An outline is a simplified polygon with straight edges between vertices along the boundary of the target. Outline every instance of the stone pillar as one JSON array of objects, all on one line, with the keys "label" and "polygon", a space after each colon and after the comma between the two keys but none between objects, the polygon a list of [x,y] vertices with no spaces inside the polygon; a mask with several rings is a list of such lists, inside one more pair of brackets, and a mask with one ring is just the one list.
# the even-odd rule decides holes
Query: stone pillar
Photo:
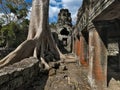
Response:
[{"label": "stone pillar", "polygon": [[75,41],[75,52],[78,58],[79,56],[80,58],[80,42],[77,38]]},{"label": "stone pillar", "polygon": [[120,42],[119,45],[119,57],[118,55],[119,59],[119,73],[120,71]]},{"label": "stone pillar", "polygon": [[93,38],[93,30],[89,30],[89,66],[88,79],[91,86],[92,87],[96,87],[94,86],[95,84],[95,83],[93,79],[93,61],[94,55],[94,51]]},{"label": "stone pillar", "polygon": [[80,46],[79,44],[80,50],[80,55],[79,53],[80,61],[81,65],[86,66],[88,66],[87,59],[87,53],[88,55],[87,50],[87,44],[84,37],[83,36],[82,34],[80,37]]},{"label": "stone pillar", "polygon": [[100,90],[104,90],[104,89],[107,85],[107,81],[106,83],[107,79],[107,50],[101,38],[100,37],[99,33],[98,32],[94,26],[93,23],[90,27],[89,25],[89,76],[88,74],[89,81],[93,89],[93,90],[95,89]]}]

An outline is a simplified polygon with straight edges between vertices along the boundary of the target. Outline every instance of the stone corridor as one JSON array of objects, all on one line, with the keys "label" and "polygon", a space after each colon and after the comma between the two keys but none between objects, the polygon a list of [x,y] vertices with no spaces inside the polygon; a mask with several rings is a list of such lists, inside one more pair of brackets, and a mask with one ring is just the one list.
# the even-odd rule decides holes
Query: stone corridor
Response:
[{"label": "stone corridor", "polygon": [[65,58],[67,59],[59,64],[61,65],[57,68],[53,68],[49,70],[51,71],[48,72],[44,71],[40,73],[39,77],[36,77],[34,81],[35,82],[33,82],[28,86],[24,86],[17,89],[18,90],[91,90],[89,85],[88,82],[87,76],[88,72],[87,69],[88,71],[87,67],[82,67],[79,63],[78,64],[76,59],[75,61],[75,58],[71,56],[70,58]]}]

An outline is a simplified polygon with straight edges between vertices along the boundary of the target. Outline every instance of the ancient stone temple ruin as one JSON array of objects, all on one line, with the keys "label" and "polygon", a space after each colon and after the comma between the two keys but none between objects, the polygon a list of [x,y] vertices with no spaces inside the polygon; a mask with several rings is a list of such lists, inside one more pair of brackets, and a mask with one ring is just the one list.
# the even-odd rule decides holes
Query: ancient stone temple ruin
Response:
[{"label": "ancient stone temple ruin", "polygon": [[[75,32],[79,32],[79,33],[80,38],[75,40],[76,53],[78,58],[79,58],[82,65],[84,66],[88,65],[89,69],[88,79],[89,79],[90,86],[94,88],[91,90],[107,90],[104,88],[108,87],[112,87],[112,85],[117,85],[117,81],[120,81],[120,11],[120,1],[118,0],[83,0],[83,3],[81,8],[79,9],[78,13],[78,17],[76,26],[74,31],[76,36],[79,35]],[[118,88],[115,89],[116,86],[114,88],[109,90],[118,90]],[[113,78],[115,81],[116,79],[116,83],[112,83]]]},{"label": "ancient stone temple ruin", "polygon": [[57,27],[56,25],[57,29],[56,32],[58,36],[58,40],[57,44],[60,49],[62,53],[70,53],[72,50],[72,37],[71,39],[72,31],[72,23],[71,14],[68,9],[61,9],[58,15]]},{"label": "ancient stone temple ruin", "polygon": [[[49,62],[50,68],[49,73],[45,78],[45,73],[44,75],[41,66],[37,58],[32,57],[24,59],[21,61],[12,65],[0,69],[0,90],[120,90],[120,0],[83,0],[83,5],[79,8],[77,16],[77,20],[76,24],[73,29],[72,25],[72,21],[70,12],[66,9],[61,9],[58,15],[58,19],[56,27],[52,28],[51,29],[53,37],[61,52],[66,54],[64,54],[66,58],[62,58],[59,63],[59,61],[54,62],[54,59],[52,63]],[[24,89],[20,89],[25,87],[28,86],[28,87]],[[37,82],[38,78],[39,76],[39,82],[38,80]],[[42,89],[40,88],[42,85]]]}]

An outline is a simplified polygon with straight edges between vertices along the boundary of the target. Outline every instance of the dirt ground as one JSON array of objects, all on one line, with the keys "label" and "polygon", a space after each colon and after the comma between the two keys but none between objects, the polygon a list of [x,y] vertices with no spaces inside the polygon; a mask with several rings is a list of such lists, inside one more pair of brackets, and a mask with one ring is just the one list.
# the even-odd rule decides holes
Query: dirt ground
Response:
[{"label": "dirt ground", "polygon": [[79,67],[74,63],[68,63],[70,64],[66,64],[66,69],[67,70],[63,71],[59,69],[57,70],[55,75],[49,76],[47,82],[45,86],[45,90],[90,90],[89,84],[87,82],[87,75],[86,77],[87,73],[86,75],[87,72],[85,72],[83,74],[82,70],[84,69],[84,71],[85,71],[85,68],[79,68],[81,67],[77,68]]},{"label": "dirt ground", "polygon": [[36,81],[35,79],[34,82],[30,83],[32,84],[28,86],[23,88],[22,86],[19,90],[91,90],[89,85],[87,81],[88,81],[87,78],[87,68],[83,67],[80,66],[75,60],[76,59],[66,59],[65,62],[59,63],[61,64],[55,64],[57,65],[53,68],[49,70],[51,71],[47,72],[49,73],[45,72],[40,73],[39,77],[36,77]]},{"label": "dirt ground", "polygon": [[[72,58],[67,58],[65,60],[61,62],[55,62],[57,63],[52,62],[55,64],[50,63],[51,66],[53,66],[53,69],[52,67],[49,71],[41,70],[38,78],[37,76],[36,79],[28,86],[21,87],[18,89],[16,90],[92,90],[89,85],[87,76],[88,74],[88,69],[89,68],[85,67],[80,66],[80,65],[74,57],[74,56],[70,55],[70,57],[72,56]],[[115,80],[116,79],[111,79],[109,83],[109,87],[108,87],[104,90],[120,90],[120,82]],[[69,55],[67,56],[69,57]]]}]

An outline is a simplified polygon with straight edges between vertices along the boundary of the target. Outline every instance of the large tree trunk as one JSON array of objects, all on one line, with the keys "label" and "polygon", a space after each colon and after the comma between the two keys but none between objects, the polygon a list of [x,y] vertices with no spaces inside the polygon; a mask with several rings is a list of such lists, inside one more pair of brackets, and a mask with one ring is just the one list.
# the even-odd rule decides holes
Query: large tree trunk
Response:
[{"label": "large tree trunk", "polygon": [[32,8],[32,12],[30,22],[28,36],[26,41],[25,41],[20,45],[12,52],[4,58],[1,60],[0,61],[0,68],[1,68],[7,65],[12,64],[21,60],[25,58],[27,58],[31,56],[37,57],[40,61],[42,59],[40,58],[45,58],[45,53],[47,52],[51,52],[53,55],[55,60],[59,60],[62,55],[58,49],[52,37],[51,32],[49,29],[48,18],[49,2],[49,0],[33,0]]}]

